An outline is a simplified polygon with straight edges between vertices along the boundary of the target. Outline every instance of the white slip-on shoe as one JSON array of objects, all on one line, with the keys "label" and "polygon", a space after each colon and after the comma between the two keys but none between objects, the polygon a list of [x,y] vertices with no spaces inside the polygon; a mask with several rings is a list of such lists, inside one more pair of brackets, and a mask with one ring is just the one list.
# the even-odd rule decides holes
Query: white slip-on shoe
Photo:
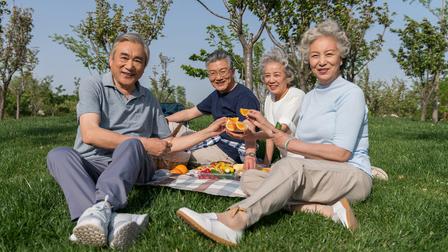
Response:
[{"label": "white slip-on shoe", "polygon": [[236,246],[239,242],[243,235],[243,231],[234,230],[228,227],[224,224],[218,221],[217,215],[213,213],[201,214],[194,211],[188,208],[183,207],[178,210],[176,214],[187,223],[196,230],[200,232],[213,240],[219,243],[229,246]]},{"label": "white slip-on shoe", "polygon": [[91,207],[86,209],[83,213],[79,218],[77,224],[73,230],[73,235],[78,239],[79,243],[94,246],[101,247],[107,245],[107,240],[108,228],[110,220],[111,214],[111,206],[107,201],[108,197],[106,196],[105,200],[97,203]]},{"label": "white slip-on shoe", "polygon": [[109,227],[109,233],[108,238],[109,242],[109,246],[114,249],[118,249],[123,250],[129,247],[135,241],[141,231],[145,230],[148,223],[149,219],[147,214],[140,215],[134,214],[116,213],[112,213],[111,221]]},{"label": "white slip-on shoe", "polygon": [[357,219],[356,218],[350,206],[349,202],[346,198],[342,198],[341,200],[332,205],[333,211],[333,215],[332,219],[336,222],[340,222],[347,228],[351,231],[355,231],[358,227]]},{"label": "white slip-on shoe", "polygon": [[381,180],[388,181],[388,174],[382,169],[378,167],[372,166],[371,165],[371,170],[373,178]]},{"label": "white slip-on shoe", "polygon": [[77,237],[73,234],[72,233],[69,237],[69,241],[73,243],[79,243],[79,241]]}]

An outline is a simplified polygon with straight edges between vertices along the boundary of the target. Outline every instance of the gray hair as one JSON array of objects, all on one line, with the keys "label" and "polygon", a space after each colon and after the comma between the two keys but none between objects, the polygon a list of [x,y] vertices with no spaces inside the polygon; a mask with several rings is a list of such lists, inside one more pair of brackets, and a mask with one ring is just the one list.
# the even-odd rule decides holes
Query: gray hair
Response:
[{"label": "gray hair", "polygon": [[294,78],[294,72],[288,61],[288,57],[287,56],[281,49],[277,48],[273,48],[268,53],[264,54],[260,62],[259,70],[261,74],[261,78],[263,81],[264,70],[265,66],[270,63],[274,63],[272,62],[278,63],[284,66],[286,78],[290,79],[290,82],[288,83],[288,87],[293,85],[292,81]]},{"label": "gray hair", "polygon": [[303,35],[301,41],[299,48],[301,52],[303,59],[305,63],[309,63],[309,47],[314,41],[320,37],[325,36],[329,36],[335,38],[337,42],[337,46],[340,52],[342,60],[346,57],[349,51],[350,43],[344,31],[340,27],[337,22],[331,19],[326,20],[326,21],[319,23],[316,27],[308,29]]},{"label": "gray hair", "polygon": [[222,49],[218,49],[207,55],[205,66],[208,67],[209,64],[220,60],[225,60],[227,61],[230,68],[231,69],[233,69],[233,62],[230,55],[224,50]]},{"label": "gray hair", "polygon": [[110,55],[113,57],[115,53],[117,47],[119,43],[127,41],[139,44],[143,47],[145,55],[145,68],[149,62],[149,58],[150,54],[149,49],[144,40],[138,33],[133,33],[129,32],[131,33],[125,33],[120,35],[115,39]]}]

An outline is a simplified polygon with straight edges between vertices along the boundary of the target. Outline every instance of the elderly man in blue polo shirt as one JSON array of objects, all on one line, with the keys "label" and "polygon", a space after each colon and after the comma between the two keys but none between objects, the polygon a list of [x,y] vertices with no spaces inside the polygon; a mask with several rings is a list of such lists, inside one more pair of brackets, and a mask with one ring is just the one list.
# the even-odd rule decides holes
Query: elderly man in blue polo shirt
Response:
[{"label": "elderly man in blue polo shirt", "polygon": [[[215,90],[207,97],[195,107],[178,112],[166,117],[171,124],[175,123],[188,121],[206,114],[211,114],[214,120],[224,117],[238,117],[242,121],[246,119],[240,112],[240,108],[259,110],[260,106],[258,100],[251,90],[244,86],[235,82],[234,76],[235,70],[234,71],[232,60],[228,53],[221,49],[218,49],[207,56],[206,63],[209,81]],[[202,144],[193,148],[191,152],[191,159],[199,163],[205,164],[216,161],[226,161],[239,163],[244,161],[247,168],[254,168],[255,164],[255,143],[246,143],[247,147],[242,140],[233,138],[226,133],[222,133],[221,135],[207,140]],[[189,132],[184,132],[181,134],[189,134]]]},{"label": "elderly man in blue polo shirt", "polygon": [[62,189],[67,202],[72,220],[78,221],[69,240],[95,246],[104,246],[108,244],[113,248],[124,248],[131,244],[148,222],[148,215],[118,214],[114,211],[126,207],[128,194],[134,184],[144,184],[150,181],[156,169],[152,157],[158,157],[173,152],[183,150],[209,138],[221,134],[224,130],[225,118],[219,119],[207,128],[191,135],[174,138],[170,137],[170,131],[158,102],[147,88],[140,85],[139,81],[149,60],[149,51],[141,36],[131,32],[118,37],[113,46],[109,60],[110,72],[98,77],[83,81],[80,86],[77,109],[78,127],[74,148],[60,147],[49,152],[47,159],[48,169]]}]

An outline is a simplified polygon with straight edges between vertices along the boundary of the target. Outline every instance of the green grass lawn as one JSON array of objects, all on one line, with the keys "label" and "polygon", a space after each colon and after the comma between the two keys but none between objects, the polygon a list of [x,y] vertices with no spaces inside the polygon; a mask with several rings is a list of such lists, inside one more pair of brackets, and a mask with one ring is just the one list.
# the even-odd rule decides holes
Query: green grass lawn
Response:
[{"label": "green grass lawn", "polygon": [[[390,250],[399,251],[448,251],[448,124],[443,123],[436,125],[400,119],[380,118],[370,118],[370,152],[373,165],[385,168],[391,179],[387,182],[375,181],[372,194],[366,201],[353,206],[361,227],[353,235],[340,225],[316,215],[302,214],[293,215],[281,212],[266,217],[245,232],[245,236],[237,250],[250,251],[334,251],[351,250],[374,251]],[[9,120],[0,122],[0,251],[90,251],[95,249],[85,246],[73,245],[67,240],[74,224],[70,221],[63,193],[46,170],[46,153],[56,146],[72,146],[75,136],[76,120],[74,116],[47,118],[25,118],[19,121]],[[148,229],[141,235],[139,241],[129,250],[134,251],[219,251],[232,250],[216,243],[195,232],[175,216],[175,211],[184,205],[200,212],[219,211],[223,210],[238,199],[218,197],[192,192],[147,186],[138,187],[131,193],[128,207],[122,211],[134,213],[149,213],[151,220]],[[204,124],[204,120],[191,123],[192,129]]]}]

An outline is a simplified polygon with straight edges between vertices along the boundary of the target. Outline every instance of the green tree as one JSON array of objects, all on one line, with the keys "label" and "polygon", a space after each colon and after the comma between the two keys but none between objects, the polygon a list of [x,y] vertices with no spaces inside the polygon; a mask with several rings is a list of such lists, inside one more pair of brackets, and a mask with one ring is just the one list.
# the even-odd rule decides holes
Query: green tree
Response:
[{"label": "green tree", "polygon": [[157,66],[161,69],[161,73],[159,73],[157,67],[153,67],[152,75],[150,78],[151,87],[150,88],[155,97],[157,98],[160,103],[169,102],[175,100],[175,88],[170,82],[168,74],[168,64],[172,63],[174,60],[160,53],[159,56],[160,64]]},{"label": "green tree", "polygon": [[9,13],[9,9],[8,11],[7,6],[6,0],[0,0],[0,34],[3,33],[2,24],[3,16],[5,13]]},{"label": "green tree", "polygon": [[21,103],[20,100],[22,96],[26,89],[27,83],[32,75],[31,73],[34,69],[38,63],[38,60],[37,55],[38,51],[37,49],[33,49],[28,51],[27,57],[25,65],[22,66],[19,71],[20,73],[20,82],[12,82],[10,87],[11,91],[12,94],[15,95],[16,99],[16,110],[15,117],[17,121],[20,117],[20,111],[21,111],[20,107]]},{"label": "green tree", "polygon": [[[282,2],[277,8],[269,21],[267,29],[268,34],[274,44],[283,50],[289,57],[289,61],[295,71],[297,77],[298,86],[307,93],[314,85],[314,79],[310,71],[308,66],[304,64],[298,48],[302,34],[314,24],[329,18],[336,20],[345,31],[351,43],[348,55],[345,61],[345,70],[343,74],[348,80],[353,81],[358,74],[376,57],[381,50],[384,42],[384,33],[389,27],[391,23],[390,15],[387,4],[379,5],[373,0],[355,0],[333,1],[309,0],[288,0]],[[373,39],[368,41],[366,37],[366,33],[373,25],[379,25],[383,30]],[[272,30],[278,34],[278,39],[274,36]]]},{"label": "green tree", "polygon": [[10,82],[14,74],[26,64],[30,54],[31,49],[28,47],[32,38],[31,32],[33,27],[32,13],[32,9],[24,9],[16,7],[13,7],[11,13],[10,19],[5,31],[5,32],[0,35],[0,107],[0,120],[3,119],[5,110],[5,99],[7,95]]},{"label": "green tree", "polygon": [[125,16],[123,6],[115,4],[111,5],[108,0],[96,0],[96,8],[94,12],[89,12],[85,20],[76,26],[71,26],[75,36],[55,34],[51,36],[54,41],[64,46],[75,54],[75,56],[87,69],[103,73],[109,70],[108,59],[114,40],[119,34],[131,31],[139,33],[145,40],[149,47],[152,41],[161,35],[161,31],[164,26],[164,20],[167,12],[172,2],[171,0],[137,0],[138,7],[127,16]]},{"label": "green tree", "polygon": [[172,102],[176,102],[181,104],[187,107],[191,105],[186,99],[185,88],[182,86],[176,86],[172,85],[169,77],[168,66],[170,63],[174,62],[173,58],[168,57],[160,53],[159,56],[160,63],[156,66],[153,67],[152,76],[150,76],[150,84],[151,82],[150,90],[160,103]]},{"label": "green tree", "polygon": [[[447,32],[448,27],[446,18],[448,10],[446,7],[446,0],[440,0],[440,8],[436,8],[432,7],[433,0],[418,0],[421,4],[431,12],[438,20],[438,27],[447,41],[448,37],[448,30]],[[432,119],[434,123],[438,122],[439,118],[439,107],[441,103],[440,94],[441,96],[440,89],[440,81],[438,81],[444,77],[438,79],[435,83],[434,90],[433,108],[432,115]],[[416,1],[412,0],[411,3]],[[445,50],[448,50],[446,47]]]},{"label": "green tree", "polygon": [[401,44],[398,51],[390,50],[391,55],[395,58],[407,76],[411,78],[420,85],[420,98],[421,114],[420,118],[423,122],[426,118],[428,105],[435,90],[439,85],[441,77],[447,66],[445,58],[447,43],[444,35],[445,33],[440,30],[440,26],[433,26],[429,20],[425,19],[419,22],[405,16],[405,28],[401,29],[392,29],[393,32],[397,33],[401,40]]},{"label": "green tree", "polygon": [[[208,11],[215,16],[228,22],[229,29],[238,40],[240,42],[243,52],[243,56],[244,68],[242,74],[244,76],[245,84],[249,89],[254,90],[254,84],[253,75],[254,67],[253,63],[254,51],[254,47],[261,35],[271,14],[280,1],[268,0],[225,0],[223,3],[227,11],[228,16],[221,15],[211,9],[200,0],[195,0]],[[254,14],[261,20],[258,28],[255,33],[249,32],[245,29],[244,16],[247,10],[251,11]]]}]

